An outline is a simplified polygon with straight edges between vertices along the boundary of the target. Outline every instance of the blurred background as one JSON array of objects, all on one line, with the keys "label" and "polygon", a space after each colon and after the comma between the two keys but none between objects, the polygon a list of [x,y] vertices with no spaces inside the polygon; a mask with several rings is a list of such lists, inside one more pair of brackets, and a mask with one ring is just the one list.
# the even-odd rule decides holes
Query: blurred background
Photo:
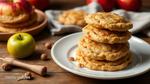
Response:
[{"label": "blurred background", "polygon": [[[35,4],[38,7],[42,9],[44,8],[44,9],[49,9],[50,8],[50,9],[70,9],[70,8],[73,8],[78,6],[81,6],[87,4],[87,1],[91,1],[91,0],[29,0],[32,4]],[[144,8],[150,8],[150,0],[140,0],[142,2],[142,7],[144,7]],[[111,1],[117,1],[117,0],[100,0],[100,1],[104,1],[105,2],[105,1],[110,3],[113,3]],[[130,2],[130,1],[133,1],[133,2],[136,1],[136,0],[124,0],[124,1],[129,1]],[[123,0],[120,0],[120,1],[123,1]],[[137,0],[138,2],[139,0]],[[98,0],[99,1],[99,0]],[[110,2],[109,1],[110,1]]]},{"label": "blurred background", "polygon": [[[51,8],[54,9],[66,9],[75,7],[85,5],[88,0],[50,0],[51,3],[50,4]],[[142,2],[142,6],[145,8],[150,8],[150,0],[141,0]],[[108,1],[109,1],[110,0],[108,0]]]},{"label": "blurred background", "polygon": [[[31,4],[35,6],[35,7],[44,11],[47,10],[53,10],[51,11],[57,10],[61,10],[61,11],[63,10],[70,9],[81,6],[86,5],[94,1],[97,1],[98,5],[99,3],[101,7],[102,7],[104,11],[109,12],[113,10],[113,11],[117,11],[114,13],[120,14],[118,13],[122,12],[115,9],[121,9],[128,10],[123,13],[119,15],[121,15],[127,18],[132,22],[134,26],[133,25],[133,30],[130,31],[134,34],[138,32],[142,33],[142,34],[147,36],[150,37],[150,0],[28,0]],[[142,36],[141,34],[137,34],[137,35]],[[131,11],[132,13],[129,12]],[[47,15],[49,15],[48,13]]]}]

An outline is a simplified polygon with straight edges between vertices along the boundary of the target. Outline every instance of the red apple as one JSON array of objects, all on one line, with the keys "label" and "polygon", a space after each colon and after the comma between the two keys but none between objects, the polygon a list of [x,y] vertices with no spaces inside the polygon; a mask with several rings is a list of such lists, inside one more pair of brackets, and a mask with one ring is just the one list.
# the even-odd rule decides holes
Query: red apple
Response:
[{"label": "red apple", "polygon": [[37,8],[43,10],[48,8],[49,6],[50,1],[49,3],[49,1],[51,0],[28,0],[30,4],[35,6]]},{"label": "red apple", "polygon": [[133,11],[139,11],[142,5],[142,1],[140,0],[117,0],[118,4],[119,7],[126,10]]},{"label": "red apple", "polygon": [[23,12],[30,13],[32,10],[32,6],[29,4],[30,3],[25,0],[0,0],[0,15],[9,15],[7,16],[13,15],[17,15]]},{"label": "red apple", "polygon": [[[97,1],[102,7],[104,11],[108,12],[112,10],[114,8],[115,4],[115,0],[97,0]],[[92,2],[93,1],[95,0],[87,0],[87,2],[88,4]]]}]

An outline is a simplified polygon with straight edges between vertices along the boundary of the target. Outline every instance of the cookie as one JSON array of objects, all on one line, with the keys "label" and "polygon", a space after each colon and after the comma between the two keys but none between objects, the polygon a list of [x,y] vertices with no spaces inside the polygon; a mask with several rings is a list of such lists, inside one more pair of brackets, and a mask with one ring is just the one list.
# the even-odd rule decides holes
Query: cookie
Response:
[{"label": "cookie", "polygon": [[89,69],[95,70],[106,71],[116,71],[124,69],[127,67],[128,67],[128,66],[132,61],[132,57],[131,53],[128,54],[124,57],[118,60],[112,62],[110,61],[106,61],[94,60],[89,58],[82,54],[81,54],[79,50],[77,50],[76,55],[76,60],[78,63],[84,67],[88,68]]},{"label": "cookie", "polygon": [[30,14],[22,13],[24,14],[21,14],[17,16],[0,16],[0,23],[11,23],[9,24],[14,23],[19,23],[24,22],[28,20],[30,16]]},{"label": "cookie", "polygon": [[129,43],[117,44],[110,44],[100,43],[93,41],[86,37],[82,37],[84,38],[81,38],[78,44],[78,48],[81,52],[81,53],[85,54],[86,57],[97,60],[103,60],[114,61],[119,59],[125,56],[129,53]]},{"label": "cookie", "polygon": [[120,32],[116,31],[112,31],[104,29],[99,29],[92,25],[88,25],[86,26],[82,29],[84,34],[85,35],[91,39],[98,42],[105,43],[113,44],[116,43],[125,43],[130,39],[131,35],[132,34],[128,31]]},{"label": "cookie", "polygon": [[99,29],[103,28],[108,29],[112,31],[126,31],[132,28],[133,26],[131,22],[127,20],[123,17],[118,15],[118,14],[107,12],[98,12],[96,13],[87,15],[85,18],[86,23],[91,24],[97,26],[97,28],[101,28]]},{"label": "cookie", "polygon": [[33,13],[32,14],[28,20],[24,22],[18,23],[0,23],[0,24],[2,27],[11,28],[17,28],[21,27],[19,28],[23,27],[27,27],[33,24],[34,23],[35,23],[37,16],[37,14],[35,12]]},{"label": "cookie", "polygon": [[[4,27],[0,26],[0,32],[7,32],[12,33],[21,32],[25,32],[29,30],[29,29],[32,30],[37,26],[40,24],[41,24],[41,23],[44,19],[42,15],[40,13],[36,12],[37,15],[36,20],[32,25],[26,27],[12,28]],[[32,19],[33,19],[33,18],[32,17]]]},{"label": "cookie", "polygon": [[58,20],[61,24],[68,25],[77,25],[82,27],[86,25],[86,23],[84,19],[85,15],[87,15],[87,13],[85,11],[81,10],[67,10],[69,11],[64,11],[63,13],[59,15]]}]

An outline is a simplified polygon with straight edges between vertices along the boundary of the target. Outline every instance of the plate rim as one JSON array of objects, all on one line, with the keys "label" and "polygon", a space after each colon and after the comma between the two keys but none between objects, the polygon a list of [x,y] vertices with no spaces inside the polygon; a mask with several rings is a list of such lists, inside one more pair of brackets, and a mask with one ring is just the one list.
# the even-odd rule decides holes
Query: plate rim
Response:
[{"label": "plate rim", "polygon": [[[84,73],[80,72],[77,71],[69,68],[59,62],[55,57],[53,52],[57,44],[64,39],[77,34],[82,34],[82,32],[77,32],[79,33],[74,33],[63,37],[56,41],[52,47],[51,50],[51,56],[54,61],[58,66],[59,64],[59,67],[64,68],[62,69],[66,70],[71,73],[84,77],[97,79],[112,80],[121,79],[128,78],[140,75],[145,73],[149,71],[150,69],[147,69],[138,73],[136,73],[129,75],[123,76],[113,77],[115,78],[111,77],[98,77],[91,75],[90,77],[89,74]],[[149,45],[147,42],[137,37],[133,36],[131,37],[135,39],[138,41],[143,42]]]}]

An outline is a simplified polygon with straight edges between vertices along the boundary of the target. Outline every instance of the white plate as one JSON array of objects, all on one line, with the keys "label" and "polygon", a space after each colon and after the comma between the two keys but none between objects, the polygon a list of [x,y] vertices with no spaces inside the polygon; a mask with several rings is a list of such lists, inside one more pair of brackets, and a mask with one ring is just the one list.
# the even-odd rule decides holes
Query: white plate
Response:
[{"label": "white plate", "polygon": [[59,66],[68,71],[78,75],[91,78],[102,79],[119,79],[131,77],[136,76],[142,74],[147,71],[150,70],[150,45],[144,41],[136,37],[131,36],[133,37],[129,40],[130,46],[130,50],[132,51],[133,55],[133,59],[134,59],[132,63],[131,63],[129,67],[123,70],[114,72],[102,71],[98,71],[90,70],[86,68],[78,68],[76,64],[78,63],[74,62],[70,62],[66,59],[70,56],[75,56],[75,50],[77,46],[77,41],[78,43],[79,39],[82,35],[82,33],[75,33],[70,35],[69,35],[62,38],[55,43],[51,50],[51,55],[53,59]]}]

